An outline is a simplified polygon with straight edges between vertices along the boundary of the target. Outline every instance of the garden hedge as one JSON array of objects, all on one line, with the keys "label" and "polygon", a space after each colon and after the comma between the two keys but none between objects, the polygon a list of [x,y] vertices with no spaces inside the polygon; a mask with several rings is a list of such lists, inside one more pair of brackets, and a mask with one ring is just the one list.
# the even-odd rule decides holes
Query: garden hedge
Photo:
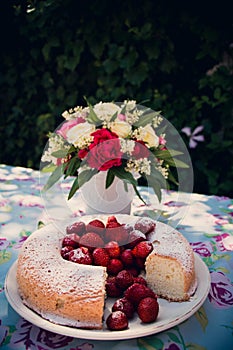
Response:
[{"label": "garden hedge", "polygon": [[164,116],[173,124],[189,147],[190,138],[180,130],[188,125],[192,131],[202,124],[205,141],[190,149],[194,172],[194,192],[233,196],[232,185],[233,172],[232,159],[232,75],[233,71],[232,56],[232,18],[230,8],[211,3],[211,7],[198,7],[195,2],[187,2],[181,7],[182,2],[168,1],[119,1],[95,0],[91,1],[59,0],[35,1],[14,1],[3,0],[0,4],[0,33],[1,37],[0,66],[0,112],[1,118],[0,159],[1,163],[39,168],[40,158],[47,140],[47,132],[55,129],[62,121],[61,114],[64,110],[77,105],[86,105],[84,97],[93,103],[100,101],[122,101],[127,98],[136,100],[144,105],[156,110],[161,110]]}]

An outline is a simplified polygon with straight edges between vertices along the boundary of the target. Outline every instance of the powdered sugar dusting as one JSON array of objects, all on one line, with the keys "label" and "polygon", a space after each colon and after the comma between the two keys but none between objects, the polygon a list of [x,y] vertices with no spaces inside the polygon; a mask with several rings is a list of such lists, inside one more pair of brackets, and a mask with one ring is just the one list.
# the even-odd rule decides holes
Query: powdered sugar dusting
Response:
[{"label": "powdered sugar dusting", "polygon": [[33,278],[44,288],[55,290],[60,294],[69,292],[83,295],[93,297],[101,290],[102,292],[103,282],[103,277],[106,270],[104,267],[96,266],[90,266],[78,264],[64,260],[60,255],[61,242],[64,235],[56,230],[52,225],[49,225],[35,232],[27,239],[22,249],[22,253],[24,257],[21,261],[20,269],[23,273],[28,274]]}]

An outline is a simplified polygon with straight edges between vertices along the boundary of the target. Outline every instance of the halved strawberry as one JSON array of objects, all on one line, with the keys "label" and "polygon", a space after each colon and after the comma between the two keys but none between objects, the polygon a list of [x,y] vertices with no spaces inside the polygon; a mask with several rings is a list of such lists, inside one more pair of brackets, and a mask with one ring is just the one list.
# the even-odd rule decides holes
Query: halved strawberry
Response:
[{"label": "halved strawberry", "polygon": [[113,222],[106,225],[105,238],[106,241],[117,241],[119,245],[124,245],[127,241],[128,237],[128,233],[126,229],[125,230],[124,225],[119,225],[121,224]]},{"label": "halved strawberry", "polygon": [[103,240],[97,233],[93,232],[89,232],[85,234],[80,238],[79,245],[82,246],[87,247],[92,250],[96,248],[97,247],[102,247],[104,246],[104,242]]},{"label": "halved strawberry", "polygon": [[99,219],[95,219],[91,221],[86,225],[86,232],[95,232],[99,234],[101,236],[103,236],[104,235],[105,227],[104,223],[100,220]]},{"label": "halved strawberry", "polygon": [[71,234],[74,233],[79,235],[83,235],[81,234],[85,233],[86,226],[84,222],[80,221],[76,222],[66,227],[66,230],[67,234]]}]

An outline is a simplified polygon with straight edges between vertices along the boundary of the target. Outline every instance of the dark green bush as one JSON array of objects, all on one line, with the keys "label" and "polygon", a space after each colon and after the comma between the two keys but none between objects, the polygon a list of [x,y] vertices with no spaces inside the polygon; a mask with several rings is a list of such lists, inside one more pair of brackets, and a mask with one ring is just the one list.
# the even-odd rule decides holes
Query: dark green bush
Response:
[{"label": "dark green bush", "polygon": [[[181,7],[180,2],[164,1],[92,1],[58,0],[36,1],[4,1],[0,2],[1,63],[0,74],[0,111],[1,115],[0,162],[5,164],[28,166],[38,169],[42,152],[47,140],[46,134],[62,122],[61,113],[67,108],[85,104],[84,95],[90,102],[133,99],[156,110],[162,110],[164,115],[179,131],[185,126],[190,126],[192,130],[199,125],[204,125],[205,142],[200,142],[195,149],[190,149],[195,178],[194,191],[211,194],[232,195],[232,74],[233,70],[232,57],[232,21],[230,9],[224,6],[220,8],[213,4],[208,9],[196,7],[191,4]],[[185,134],[181,134],[188,146],[189,141]]]}]

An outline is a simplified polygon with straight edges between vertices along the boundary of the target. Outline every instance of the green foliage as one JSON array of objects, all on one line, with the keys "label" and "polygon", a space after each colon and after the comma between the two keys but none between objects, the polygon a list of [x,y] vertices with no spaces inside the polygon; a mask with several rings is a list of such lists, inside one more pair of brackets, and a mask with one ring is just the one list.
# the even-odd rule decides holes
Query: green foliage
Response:
[{"label": "green foliage", "polygon": [[[180,3],[159,1],[117,1],[113,2],[92,0],[88,1],[61,0],[25,1],[11,0],[13,1],[1,1],[0,18],[1,47],[0,58],[0,113],[1,117],[0,162],[15,165],[29,166],[39,168],[40,158],[47,140],[48,132],[55,129],[62,121],[61,114],[65,109],[86,104],[84,95],[91,104],[100,101],[122,101],[127,98],[136,100],[140,103],[161,112],[179,131],[185,126],[190,126],[192,130],[199,125],[204,125],[205,142],[199,143],[196,148],[190,151],[194,169],[195,191],[209,194],[233,195],[232,188],[232,75],[232,22],[230,8],[211,4],[211,8],[205,9],[203,4],[202,9],[191,4],[181,7]],[[181,133],[187,145],[189,140]]]}]

